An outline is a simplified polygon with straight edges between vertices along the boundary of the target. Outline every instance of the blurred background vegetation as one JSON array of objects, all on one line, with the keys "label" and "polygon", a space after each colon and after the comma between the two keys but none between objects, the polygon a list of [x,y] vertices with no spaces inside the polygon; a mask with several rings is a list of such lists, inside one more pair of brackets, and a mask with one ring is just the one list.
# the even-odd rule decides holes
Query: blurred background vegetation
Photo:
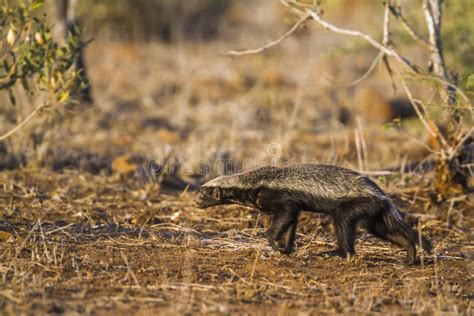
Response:
[{"label": "blurred background vegetation", "polygon": [[[245,0],[240,1],[226,0],[123,0],[119,1],[109,0],[82,0],[78,2],[77,12],[78,18],[87,35],[97,38],[109,40],[147,41],[160,40],[167,42],[175,42],[181,40],[202,40],[215,38],[220,31],[229,31],[229,28],[244,26],[235,24],[239,11],[238,7],[247,6],[252,7],[251,1]],[[468,0],[444,2],[443,29],[442,35],[450,68],[455,69],[459,72],[463,80],[474,71],[474,22],[472,6],[472,1]],[[366,13],[373,12],[373,7],[381,7],[381,2],[339,0],[322,2],[329,14],[341,17],[347,16],[350,18],[359,14],[355,10]],[[424,21],[419,9],[420,4],[415,2],[403,3],[404,12],[416,28],[422,33],[426,33]],[[396,23],[392,23],[394,27],[394,33],[400,35],[401,44],[409,44],[412,40]],[[367,19],[364,23],[378,31],[380,18],[375,16],[371,19]]]},{"label": "blurred background vegetation", "polygon": [[[243,114],[236,124],[246,132],[253,130],[259,143],[274,139],[283,143],[283,158],[302,157],[300,153],[320,159],[317,153],[296,149],[301,142],[302,149],[310,146],[313,135],[304,141],[300,134],[328,132],[340,123],[351,131],[357,115],[369,124],[375,122],[379,127],[396,119],[413,117],[413,109],[399,91],[392,91],[390,77],[380,67],[374,76],[359,86],[338,86],[335,82],[349,82],[366,71],[376,53],[363,41],[331,34],[310,23],[281,46],[262,55],[236,61],[218,56],[227,50],[260,46],[289,28],[296,19],[276,1],[230,0],[53,0],[32,2],[45,4],[36,16],[44,18],[53,33],[53,40],[63,44],[66,29],[90,44],[80,55],[76,67],[83,76],[90,72],[91,80],[85,76],[85,81],[92,90],[90,96],[79,101],[96,99],[94,111],[102,111],[96,117],[104,116],[99,123],[112,129],[124,107],[147,109],[141,115],[159,116],[167,124],[158,127],[165,144],[184,155],[174,139],[183,140],[182,148],[194,148],[183,144],[194,141],[200,126],[212,126],[217,134],[222,135],[220,122],[210,119],[209,111],[222,111],[222,117]],[[468,76],[474,71],[474,23],[471,0],[445,1],[442,32],[447,64],[450,72],[459,74],[460,86],[464,87]],[[52,125],[64,126],[68,115],[75,116],[85,107],[77,106],[64,113],[55,108],[53,115],[45,115],[20,137],[6,142],[6,148],[22,156],[21,164],[36,159],[44,162],[52,141],[58,134],[51,131]],[[322,1],[327,19],[347,28],[359,29],[377,38],[382,37],[383,4],[378,1]],[[15,107],[9,106],[7,93],[0,95],[3,131],[19,123],[37,106],[38,98],[25,94],[21,87],[15,87],[12,94],[21,102]],[[251,156],[244,140],[236,134],[216,140],[208,136],[214,156]],[[428,53],[419,49],[394,18],[392,24],[393,41],[397,47],[425,67]],[[407,2],[402,4],[404,14],[422,35],[427,33],[420,2]],[[416,119],[405,123],[404,127],[417,138],[423,137]],[[377,167],[396,163],[375,159]],[[272,134],[266,129],[257,137],[261,127],[269,125],[273,128]],[[148,147],[159,148],[163,153],[167,148],[150,142]],[[7,5],[14,6],[22,1],[6,0]],[[128,149],[112,149],[113,156]],[[203,149],[190,156],[206,156]],[[419,92],[426,96],[430,91],[420,88]],[[91,126],[88,132],[92,134],[97,127]],[[194,114],[197,108],[202,113],[199,117]],[[59,119],[57,112],[67,116]],[[440,107],[432,106],[435,113]],[[412,156],[420,159],[420,153]]]},{"label": "blurred background vegetation", "polygon": [[184,39],[207,39],[216,36],[226,10],[230,7],[232,0],[123,0],[119,1],[111,0],[83,0],[78,4],[77,13],[81,22],[87,29],[89,34],[105,39],[145,41],[160,40],[169,42]]}]

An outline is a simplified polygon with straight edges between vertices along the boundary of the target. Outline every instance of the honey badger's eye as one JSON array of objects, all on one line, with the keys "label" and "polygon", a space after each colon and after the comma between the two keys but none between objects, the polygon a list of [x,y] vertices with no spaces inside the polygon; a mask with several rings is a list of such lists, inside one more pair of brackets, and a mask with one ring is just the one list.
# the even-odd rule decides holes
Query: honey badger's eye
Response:
[{"label": "honey badger's eye", "polygon": [[221,194],[220,189],[218,188],[214,188],[212,192],[212,196],[214,200],[220,200]]}]

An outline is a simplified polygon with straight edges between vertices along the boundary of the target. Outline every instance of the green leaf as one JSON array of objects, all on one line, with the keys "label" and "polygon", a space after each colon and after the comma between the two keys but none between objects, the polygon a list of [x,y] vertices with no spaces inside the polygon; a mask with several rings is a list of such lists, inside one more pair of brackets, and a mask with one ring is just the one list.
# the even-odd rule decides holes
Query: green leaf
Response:
[{"label": "green leaf", "polygon": [[473,88],[474,86],[474,74],[471,74],[468,78],[467,80],[466,87],[468,89]]},{"label": "green leaf", "polygon": [[31,7],[32,10],[35,10],[42,6],[44,4],[44,0],[34,0]]},{"label": "green leaf", "polygon": [[62,103],[68,100],[69,98],[69,92],[65,91],[67,92],[61,92],[59,96],[59,101]]}]

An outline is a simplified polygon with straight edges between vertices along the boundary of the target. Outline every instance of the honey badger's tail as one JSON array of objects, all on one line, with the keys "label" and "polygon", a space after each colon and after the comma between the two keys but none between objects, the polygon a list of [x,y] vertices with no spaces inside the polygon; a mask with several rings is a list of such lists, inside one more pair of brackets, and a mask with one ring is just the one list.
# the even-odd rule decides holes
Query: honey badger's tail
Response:
[{"label": "honey badger's tail", "polygon": [[389,208],[388,212],[385,212],[383,219],[389,230],[396,231],[402,234],[406,238],[414,245],[420,245],[427,253],[431,254],[432,248],[432,243],[428,239],[421,235],[414,229],[403,220],[400,210],[395,207],[389,200]]}]

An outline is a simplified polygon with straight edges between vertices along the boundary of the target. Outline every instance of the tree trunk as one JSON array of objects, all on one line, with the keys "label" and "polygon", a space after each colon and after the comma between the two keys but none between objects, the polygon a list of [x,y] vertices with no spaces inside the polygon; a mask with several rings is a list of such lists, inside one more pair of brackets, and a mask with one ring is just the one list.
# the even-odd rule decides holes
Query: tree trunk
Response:
[{"label": "tree trunk", "polygon": [[[424,0],[423,5],[424,12],[426,23],[428,28],[430,48],[431,53],[430,60],[430,66],[435,74],[447,82],[451,83],[452,79],[449,75],[446,69],[443,53],[441,36],[442,4],[442,0]],[[448,97],[448,104],[452,106],[456,106],[456,97],[455,90],[451,85],[446,85],[445,89]],[[456,114],[456,112],[453,108],[452,113],[453,120],[458,123],[459,118]]]},{"label": "tree trunk", "polygon": [[[56,0],[56,13],[58,21],[55,26],[54,31],[59,42],[66,39],[69,32],[73,33],[77,32],[76,8],[78,3],[78,0]],[[76,70],[80,72],[87,85],[86,88],[81,91],[79,97],[80,101],[92,104],[93,101],[91,87],[85,62],[83,50],[81,49],[75,63]]]}]

